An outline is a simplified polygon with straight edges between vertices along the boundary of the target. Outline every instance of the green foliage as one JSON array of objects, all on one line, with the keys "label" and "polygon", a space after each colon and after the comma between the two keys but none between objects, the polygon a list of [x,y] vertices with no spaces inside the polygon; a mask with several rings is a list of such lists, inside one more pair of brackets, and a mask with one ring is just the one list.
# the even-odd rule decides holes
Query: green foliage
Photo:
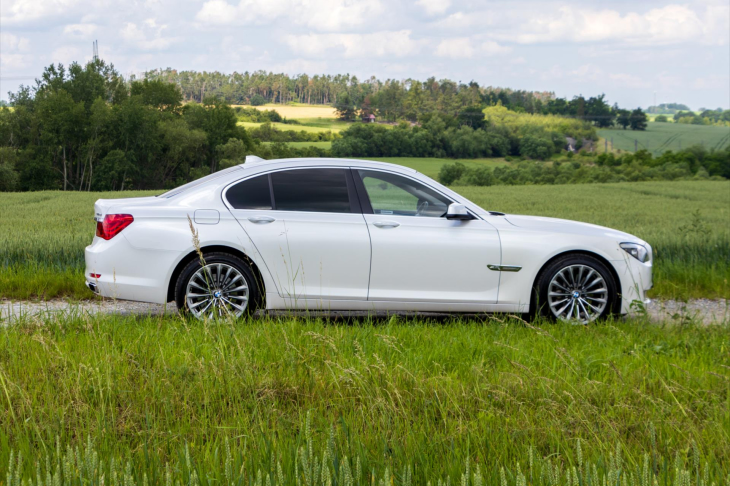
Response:
[{"label": "green foliage", "polygon": [[648,118],[641,108],[637,108],[632,111],[629,120],[629,127],[633,130],[646,130],[648,121]]},{"label": "green foliage", "polygon": [[0,148],[13,151],[16,155],[14,165],[2,165],[8,181],[21,190],[61,189],[66,190],[122,190],[132,188],[156,188],[171,187],[190,180],[199,174],[219,170],[219,147],[232,138],[240,140],[251,151],[254,145],[242,127],[238,127],[236,115],[228,105],[215,98],[205,98],[203,104],[189,103],[181,107],[182,96],[177,86],[160,80],[145,80],[126,86],[113,67],[95,59],[82,67],[74,62],[67,71],[60,65],[47,67],[34,89],[23,87],[11,97],[16,109],[0,111]]},{"label": "green foliage", "polygon": [[235,107],[234,110],[238,117],[239,121],[259,123],[264,123],[268,122],[279,123],[284,122],[284,118],[275,110],[260,110],[255,108]]},{"label": "green foliage", "polygon": [[345,121],[355,121],[357,114],[357,109],[354,101],[347,92],[343,92],[338,96],[337,100],[334,105],[339,119]]},{"label": "green foliage", "polygon": [[267,122],[249,131],[251,138],[265,142],[314,142],[331,141],[339,137],[339,135],[330,131],[326,131],[314,132],[302,130],[298,131],[292,130],[281,130],[277,128],[270,123]]},{"label": "green foliage", "polygon": [[666,123],[669,121],[667,116],[665,115],[659,115],[654,118],[654,122],[661,123]]},{"label": "green foliage", "polygon": [[250,98],[250,104],[253,106],[259,106],[263,105],[267,103],[267,101],[262,95],[257,93],[258,94],[256,94]]},{"label": "green foliage", "polygon": [[519,151],[522,156],[534,159],[544,160],[550,157],[554,152],[554,146],[552,142],[544,138],[529,135],[522,138],[519,143]]},{"label": "green foliage", "polygon": [[287,317],[217,323],[188,321],[177,318],[74,315],[26,317],[0,329],[2,409],[0,416],[0,463],[13,484],[21,478],[58,484],[102,484],[137,483],[160,484],[316,484],[404,486],[432,483],[567,486],[578,484],[641,486],[659,484],[710,486],[724,483],[730,470],[730,445],[726,439],[728,389],[726,377],[727,329],[722,326],[656,324],[634,319],[586,327],[538,322],[528,326],[514,317],[491,320],[361,319],[344,323]]}]

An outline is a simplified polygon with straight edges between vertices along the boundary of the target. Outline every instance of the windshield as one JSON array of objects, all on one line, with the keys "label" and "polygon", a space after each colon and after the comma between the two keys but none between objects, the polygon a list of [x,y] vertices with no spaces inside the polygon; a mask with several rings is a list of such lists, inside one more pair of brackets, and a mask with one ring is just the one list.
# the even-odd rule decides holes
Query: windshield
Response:
[{"label": "windshield", "polygon": [[227,174],[235,171],[243,169],[243,166],[237,165],[208,175],[178,187],[170,190],[155,197],[171,197],[175,195],[179,194],[191,188]]}]

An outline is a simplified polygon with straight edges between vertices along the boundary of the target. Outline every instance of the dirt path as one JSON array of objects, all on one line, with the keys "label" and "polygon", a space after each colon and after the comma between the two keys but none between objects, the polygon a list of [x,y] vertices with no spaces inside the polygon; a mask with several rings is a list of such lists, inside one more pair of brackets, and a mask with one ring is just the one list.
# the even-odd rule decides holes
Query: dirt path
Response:
[{"label": "dirt path", "polygon": [[[54,300],[42,302],[1,300],[0,305],[0,321],[8,322],[23,316],[40,316],[58,314],[74,315],[83,314],[108,314],[131,315],[173,315],[177,312],[177,308],[173,302],[167,306],[127,301],[85,301],[72,303],[62,300]],[[686,302],[682,302],[670,300],[654,300],[648,305],[646,310],[652,320],[679,324],[695,321],[707,324],[717,323],[730,324],[730,300],[721,299],[717,300],[701,299],[696,299]],[[359,312],[354,315],[368,315],[363,312]]]}]

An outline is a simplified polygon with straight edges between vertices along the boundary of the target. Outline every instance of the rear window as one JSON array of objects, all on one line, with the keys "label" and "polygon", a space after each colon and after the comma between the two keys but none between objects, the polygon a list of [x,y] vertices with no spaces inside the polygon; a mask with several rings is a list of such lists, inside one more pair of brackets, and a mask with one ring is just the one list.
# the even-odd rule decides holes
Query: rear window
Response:
[{"label": "rear window", "polygon": [[157,196],[158,197],[163,197],[168,198],[181,193],[189,189],[207,182],[235,171],[244,169],[242,166],[235,166],[208,175],[173,189]]},{"label": "rear window", "polygon": [[226,198],[229,204],[235,209],[266,210],[272,209],[271,198],[268,173],[238,183],[227,190],[226,194]]},{"label": "rear window", "polygon": [[277,172],[271,174],[275,206],[276,210],[291,211],[316,212],[349,213],[351,209],[345,169],[331,169],[318,168],[314,169],[300,169]]}]

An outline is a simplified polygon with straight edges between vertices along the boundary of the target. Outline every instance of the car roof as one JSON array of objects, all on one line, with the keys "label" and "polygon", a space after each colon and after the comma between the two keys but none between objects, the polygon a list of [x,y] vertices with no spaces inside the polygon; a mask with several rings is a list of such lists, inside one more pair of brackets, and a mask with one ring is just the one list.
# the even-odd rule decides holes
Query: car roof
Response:
[{"label": "car roof", "polygon": [[414,169],[391,163],[361,159],[331,158],[295,158],[264,160],[257,157],[247,156],[246,163],[238,165],[245,170],[294,167],[320,166],[324,165],[329,166],[336,166],[349,167],[353,166],[364,167],[379,168],[400,171],[410,173],[416,173],[418,172]]}]

